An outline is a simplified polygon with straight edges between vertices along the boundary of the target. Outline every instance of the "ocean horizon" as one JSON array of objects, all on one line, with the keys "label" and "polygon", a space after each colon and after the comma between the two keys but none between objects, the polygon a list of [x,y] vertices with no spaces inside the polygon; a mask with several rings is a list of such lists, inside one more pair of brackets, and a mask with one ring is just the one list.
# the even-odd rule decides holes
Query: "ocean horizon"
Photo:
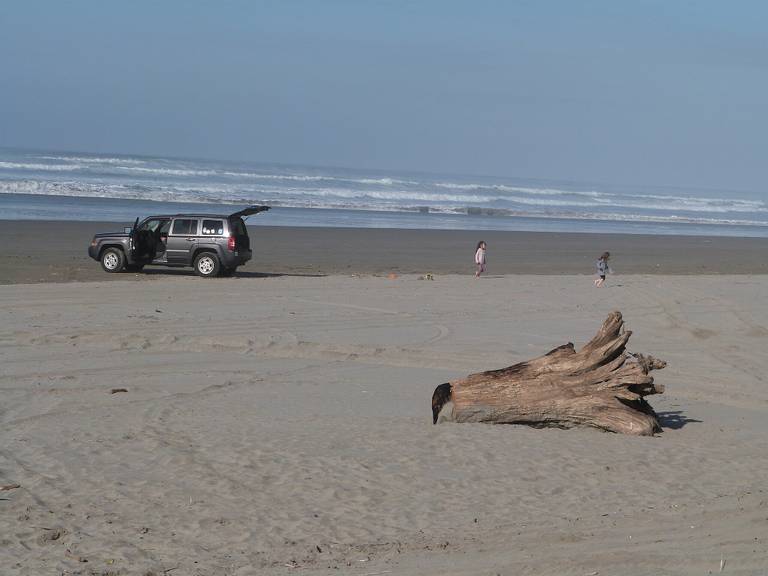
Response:
[{"label": "ocean horizon", "polygon": [[152,214],[187,212],[220,212],[251,204],[267,204],[274,208],[266,215],[249,219],[252,225],[529,231],[768,237],[768,204],[760,193],[639,186],[624,186],[506,177],[456,175],[190,159],[130,155],[0,149],[0,219],[78,220],[126,222]]}]

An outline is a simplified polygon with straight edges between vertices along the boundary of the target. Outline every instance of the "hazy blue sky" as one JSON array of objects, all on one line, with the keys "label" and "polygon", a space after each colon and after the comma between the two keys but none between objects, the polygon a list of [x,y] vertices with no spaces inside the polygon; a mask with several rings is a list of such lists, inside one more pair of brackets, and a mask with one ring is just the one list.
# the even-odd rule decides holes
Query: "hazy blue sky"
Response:
[{"label": "hazy blue sky", "polygon": [[0,4],[0,146],[186,156],[370,168],[385,168],[765,191],[768,145],[768,2],[643,0],[429,1],[301,0],[249,1],[69,1],[3,0]]}]

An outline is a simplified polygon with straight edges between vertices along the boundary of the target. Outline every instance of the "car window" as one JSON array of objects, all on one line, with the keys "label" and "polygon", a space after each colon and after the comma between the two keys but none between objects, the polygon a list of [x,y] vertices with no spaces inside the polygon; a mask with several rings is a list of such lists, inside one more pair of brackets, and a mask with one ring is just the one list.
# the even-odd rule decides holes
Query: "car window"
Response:
[{"label": "car window", "polygon": [[164,220],[158,219],[151,219],[144,222],[139,226],[138,230],[149,230],[155,232]]},{"label": "car window", "polygon": [[202,235],[224,235],[224,225],[223,220],[204,219],[202,222]]},{"label": "car window", "polygon": [[237,236],[247,236],[247,232],[244,221],[240,218],[230,220],[230,224],[232,228],[232,233]]},{"label": "car window", "polygon": [[198,222],[196,219],[178,219],[174,220],[171,235],[196,235]]}]

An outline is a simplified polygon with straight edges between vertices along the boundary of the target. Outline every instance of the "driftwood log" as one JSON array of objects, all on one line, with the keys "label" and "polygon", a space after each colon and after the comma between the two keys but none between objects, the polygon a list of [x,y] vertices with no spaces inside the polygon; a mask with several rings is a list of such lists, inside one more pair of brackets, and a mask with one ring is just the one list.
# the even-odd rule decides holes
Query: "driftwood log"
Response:
[{"label": "driftwood log", "polygon": [[656,414],[643,397],[664,392],[663,386],[655,383],[649,372],[666,366],[665,362],[651,357],[625,351],[632,332],[625,329],[621,313],[616,311],[609,314],[596,336],[577,353],[572,343],[561,346],[543,356],[502,369],[473,374],[463,379],[438,386],[432,397],[433,423],[438,423],[438,418],[459,422],[478,422],[522,424],[538,427],[560,427],[589,426],[613,432],[637,435],[651,435],[660,430]]}]

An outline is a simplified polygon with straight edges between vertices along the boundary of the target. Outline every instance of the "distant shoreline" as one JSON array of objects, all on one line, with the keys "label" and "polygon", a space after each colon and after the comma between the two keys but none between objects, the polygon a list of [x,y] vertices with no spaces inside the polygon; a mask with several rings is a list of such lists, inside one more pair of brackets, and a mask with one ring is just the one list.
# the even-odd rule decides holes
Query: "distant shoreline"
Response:
[{"label": "distant shoreline", "polygon": [[[612,252],[612,265],[616,272],[607,283],[620,283],[623,276],[635,274],[673,275],[768,274],[768,238],[755,238],[569,233],[304,227],[248,226],[255,258],[239,271],[240,278],[260,278],[275,275],[347,275],[472,274],[474,248],[480,239],[488,242],[488,275],[593,275],[597,256],[605,250]],[[144,274],[106,274],[98,263],[87,256],[87,247],[94,233],[120,230],[122,225],[111,222],[5,220],[0,225],[0,242],[4,248],[0,256],[0,284],[158,278],[164,275],[192,275],[191,269],[147,268]]]}]

